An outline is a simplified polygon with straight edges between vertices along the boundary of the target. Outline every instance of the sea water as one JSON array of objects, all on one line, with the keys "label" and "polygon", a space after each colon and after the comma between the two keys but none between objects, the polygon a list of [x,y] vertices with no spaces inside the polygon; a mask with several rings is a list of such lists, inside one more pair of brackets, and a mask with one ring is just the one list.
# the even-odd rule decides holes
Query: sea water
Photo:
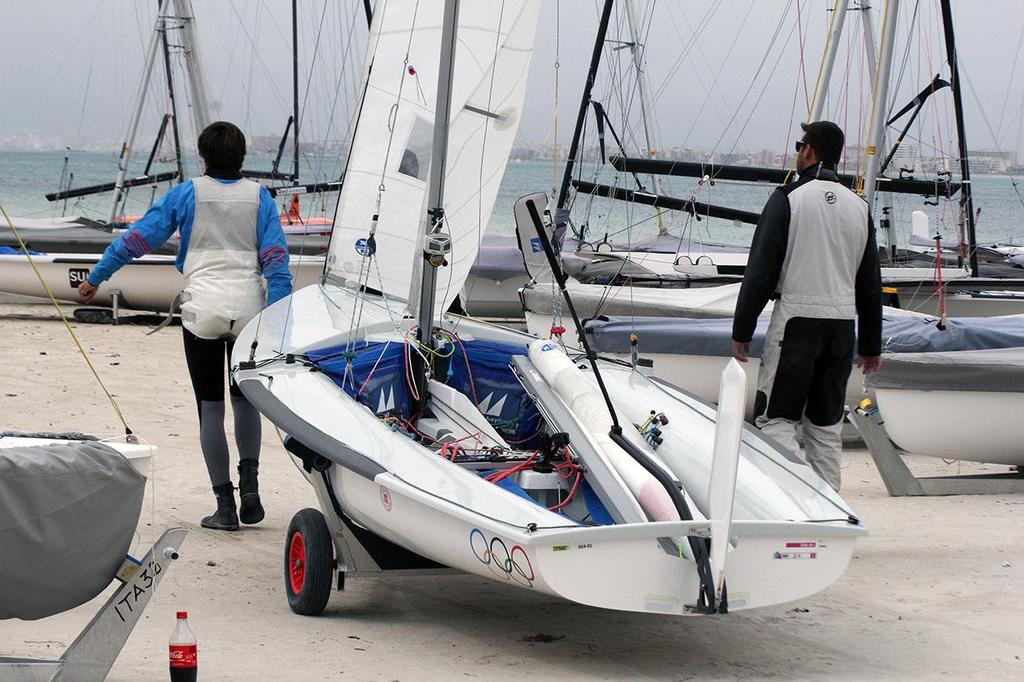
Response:
[{"label": "sea water", "polygon": [[[118,162],[115,154],[74,150],[65,152],[0,152],[0,200],[12,216],[41,218],[78,215],[105,221],[110,211],[111,193],[58,202],[48,202],[43,195],[59,190],[63,172],[73,173],[72,188],[114,181]],[[573,222],[586,225],[588,239],[626,243],[656,234],[661,228],[679,236],[683,247],[698,242],[749,244],[754,226],[674,211],[657,212],[647,207],[577,195],[572,210]],[[973,178],[975,207],[981,209],[977,230],[979,243],[1024,243],[1024,179],[1001,175],[977,175]],[[489,233],[514,234],[513,204],[520,196],[537,191],[549,193],[561,182],[562,165],[546,161],[515,161],[508,163],[488,226]],[[759,213],[774,187],[767,184],[756,185],[717,181],[710,183],[691,178],[665,177],[657,179],[661,191],[671,196]],[[930,203],[922,196],[892,195],[892,216],[900,243],[905,245],[909,236],[911,211],[924,210],[946,239],[956,239],[959,206],[957,198]],[[580,168],[574,177],[628,189],[654,189],[654,181],[648,176],[637,177],[590,164]],[[146,186],[132,189],[124,210],[127,215],[142,215],[150,204],[172,185],[165,183],[156,187]],[[304,161],[302,183],[334,179],[340,174],[340,159]],[[337,194],[307,195],[301,198],[303,216],[333,217]],[[246,168],[270,169],[271,157],[249,156]],[[151,173],[175,170],[174,164],[155,160]],[[145,159],[135,159],[129,175],[141,175]],[[195,160],[186,162],[186,173],[196,173]]]}]

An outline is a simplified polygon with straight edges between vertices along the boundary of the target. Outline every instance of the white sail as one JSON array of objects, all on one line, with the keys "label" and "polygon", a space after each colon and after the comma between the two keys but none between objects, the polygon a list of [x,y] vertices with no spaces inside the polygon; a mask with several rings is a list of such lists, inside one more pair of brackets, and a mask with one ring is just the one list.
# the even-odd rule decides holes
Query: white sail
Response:
[{"label": "white sail", "polygon": [[[336,217],[327,269],[330,276],[356,285],[365,260],[356,249],[357,241],[367,238],[374,214],[379,214],[374,263],[361,283],[406,301],[417,299],[433,128],[443,0],[385,0],[378,3],[369,40],[364,99],[357,122]],[[438,272],[438,308],[443,309],[458,293],[478,252],[519,123],[539,9],[538,0],[508,0],[460,5],[445,189],[446,224],[453,241],[448,266]]]}]

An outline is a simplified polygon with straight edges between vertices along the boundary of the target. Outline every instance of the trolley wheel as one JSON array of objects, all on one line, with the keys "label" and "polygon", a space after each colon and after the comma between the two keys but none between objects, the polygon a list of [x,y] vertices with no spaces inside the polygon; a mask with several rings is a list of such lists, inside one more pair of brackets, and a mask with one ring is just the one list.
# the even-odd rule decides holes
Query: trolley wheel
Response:
[{"label": "trolley wheel", "polygon": [[331,592],[334,558],[332,538],[323,514],[318,510],[306,507],[294,515],[288,528],[284,554],[284,580],[288,602],[292,611],[301,615],[320,615],[327,605]]}]

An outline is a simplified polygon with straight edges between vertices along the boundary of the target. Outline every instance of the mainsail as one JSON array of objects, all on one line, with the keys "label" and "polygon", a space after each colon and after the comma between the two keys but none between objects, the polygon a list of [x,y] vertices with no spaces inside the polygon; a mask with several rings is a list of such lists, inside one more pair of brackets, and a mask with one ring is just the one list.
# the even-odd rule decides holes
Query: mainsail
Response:
[{"label": "mainsail", "polygon": [[[407,301],[418,300],[420,253],[422,249],[440,47],[442,0],[385,0],[377,4],[369,41],[364,99],[357,122],[338,207],[327,266],[327,275],[351,284],[362,285]],[[437,297],[441,310],[460,292],[484,234],[520,120],[539,7],[538,0],[507,0],[460,5],[445,189],[445,223],[453,242],[448,266],[438,273]],[[376,254],[370,262],[363,247],[375,215],[380,215],[375,234]]]}]

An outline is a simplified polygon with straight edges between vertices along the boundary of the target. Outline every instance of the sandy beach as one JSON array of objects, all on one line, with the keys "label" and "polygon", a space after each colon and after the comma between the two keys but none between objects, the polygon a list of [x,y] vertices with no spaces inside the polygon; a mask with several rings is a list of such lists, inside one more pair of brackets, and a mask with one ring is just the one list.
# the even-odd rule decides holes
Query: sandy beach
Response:
[{"label": "sandy beach", "polygon": [[[778,608],[721,617],[684,619],[598,610],[464,575],[376,576],[349,580],[346,591],[334,594],[324,617],[304,618],[290,613],[282,588],[283,538],[292,513],[317,502],[266,421],[260,483],[268,516],[260,526],[231,534],[200,529],[197,521],[214,507],[199,447],[196,412],[176,326],[146,337],[147,326],[74,325],[134,432],[160,447],[139,528],[138,548],[152,541],[164,528],[181,525],[191,530],[181,552],[110,674],[113,680],[167,679],[167,640],[175,625],[174,611],[186,609],[198,637],[200,678],[285,680],[622,679],[842,678],[855,679],[1024,678],[1024,496],[889,498],[866,451],[851,451],[845,459],[843,493],[872,534],[858,544],[848,572],[833,587],[805,601]],[[0,431],[78,430],[98,435],[117,435],[123,429],[51,307],[0,303],[0,332],[7,366],[0,390]],[[55,657],[75,637],[105,596],[70,612],[36,622],[0,621],[0,654]],[[911,457],[912,468],[919,474],[978,473],[1006,468]]]}]

